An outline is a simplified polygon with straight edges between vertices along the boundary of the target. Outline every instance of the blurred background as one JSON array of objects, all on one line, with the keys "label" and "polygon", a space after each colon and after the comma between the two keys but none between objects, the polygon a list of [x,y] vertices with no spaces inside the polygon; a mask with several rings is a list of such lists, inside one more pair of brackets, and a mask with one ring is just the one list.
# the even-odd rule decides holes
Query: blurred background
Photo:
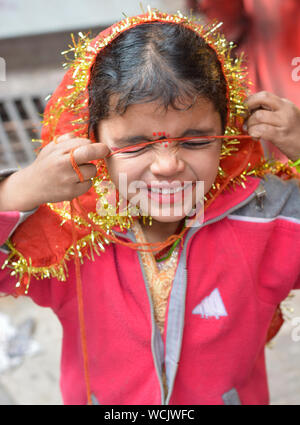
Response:
[{"label": "blurred background", "polygon": [[[39,139],[42,116],[47,96],[51,94],[62,79],[64,58],[61,54],[71,42],[70,33],[89,32],[94,35],[106,27],[123,18],[123,13],[129,16],[142,13],[142,9],[147,10],[148,3],[131,0],[118,1],[90,0],[51,0],[0,0],[0,170],[23,167],[34,161],[36,144],[32,143],[32,139]],[[149,5],[171,14],[180,10],[184,15],[191,12],[204,22],[216,18],[224,23],[223,30],[228,38],[237,44],[237,52],[244,51],[249,64],[250,76],[253,82],[252,91],[267,90],[291,100],[300,107],[300,0],[152,0]],[[39,308],[27,299],[12,299],[0,298],[0,404],[62,404],[59,388],[60,351],[62,338],[60,324],[50,310]],[[296,293],[286,304],[286,314],[290,315],[272,344],[273,348],[267,348],[267,364],[270,380],[271,404],[300,404],[300,331],[295,328],[300,317],[300,296]],[[266,153],[281,154],[266,144]]]}]

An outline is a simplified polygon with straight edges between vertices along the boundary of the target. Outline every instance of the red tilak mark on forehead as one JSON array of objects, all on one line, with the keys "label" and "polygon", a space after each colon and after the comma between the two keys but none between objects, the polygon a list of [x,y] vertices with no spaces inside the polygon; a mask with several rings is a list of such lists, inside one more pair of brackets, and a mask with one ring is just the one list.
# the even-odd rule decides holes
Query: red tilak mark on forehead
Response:
[{"label": "red tilak mark on forehead", "polygon": [[[152,133],[154,137],[158,136],[162,136],[166,137],[166,132],[164,131],[156,131],[158,132],[154,132]],[[164,140],[158,140],[157,142],[161,144],[162,144],[166,141]],[[164,144],[165,147],[168,145]]]}]

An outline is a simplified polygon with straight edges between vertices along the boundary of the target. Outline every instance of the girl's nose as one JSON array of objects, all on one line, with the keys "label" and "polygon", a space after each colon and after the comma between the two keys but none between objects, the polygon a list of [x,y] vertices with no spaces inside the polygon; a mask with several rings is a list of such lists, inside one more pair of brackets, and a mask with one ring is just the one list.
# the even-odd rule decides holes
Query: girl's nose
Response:
[{"label": "girl's nose", "polygon": [[178,157],[177,149],[170,147],[166,147],[162,146],[153,154],[155,155],[152,163],[150,167],[151,172],[155,175],[160,175],[166,177],[170,177],[175,176],[180,173],[184,170],[184,161]]}]

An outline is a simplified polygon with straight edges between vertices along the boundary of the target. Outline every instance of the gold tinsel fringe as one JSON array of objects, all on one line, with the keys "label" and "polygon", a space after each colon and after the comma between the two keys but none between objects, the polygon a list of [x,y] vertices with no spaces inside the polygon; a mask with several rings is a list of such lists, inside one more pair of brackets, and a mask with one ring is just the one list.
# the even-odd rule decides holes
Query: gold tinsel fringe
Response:
[{"label": "gold tinsel fringe", "polygon": [[[44,267],[36,267],[32,266],[31,259],[27,261],[21,253],[15,249],[11,242],[7,241],[7,245],[10,250],[10,254],[3,264],[2,269],[7,267],[12,269],[11,276],[14,276],[17,280],[16,288],[17,288],[21,285],[22,277],[26,274],[38,280],[48,278],[55,278],[60,281],[66,281],[68,276],[67,262],[74,258],[75,254],[75,250],[73,245],[67,250],[64,258],[60,263]],[[77,251],[82,265],[84,256],[91,260],[95,259],[95,254],[99,256],[101,253],[105,252],[105,245],[109,245],[109,241],[101,236],[99,232],[92,231],[89,235],[77,241]],[[29,285],[26,289],[25,294],[27,293]]]}]

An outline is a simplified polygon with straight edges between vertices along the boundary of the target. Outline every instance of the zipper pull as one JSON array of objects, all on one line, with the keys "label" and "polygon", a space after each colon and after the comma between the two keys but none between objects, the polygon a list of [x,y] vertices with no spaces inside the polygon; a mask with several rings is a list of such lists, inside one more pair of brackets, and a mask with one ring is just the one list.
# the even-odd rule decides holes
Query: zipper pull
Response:
[{"label": "zipper pull", "polygon": [[256,198],[256,209],[260,211],[262,211],[264,207],[263,203],[266,193],[266,191],[263,185],[261,183],[258,188],[257,188],[255,192]]}]

